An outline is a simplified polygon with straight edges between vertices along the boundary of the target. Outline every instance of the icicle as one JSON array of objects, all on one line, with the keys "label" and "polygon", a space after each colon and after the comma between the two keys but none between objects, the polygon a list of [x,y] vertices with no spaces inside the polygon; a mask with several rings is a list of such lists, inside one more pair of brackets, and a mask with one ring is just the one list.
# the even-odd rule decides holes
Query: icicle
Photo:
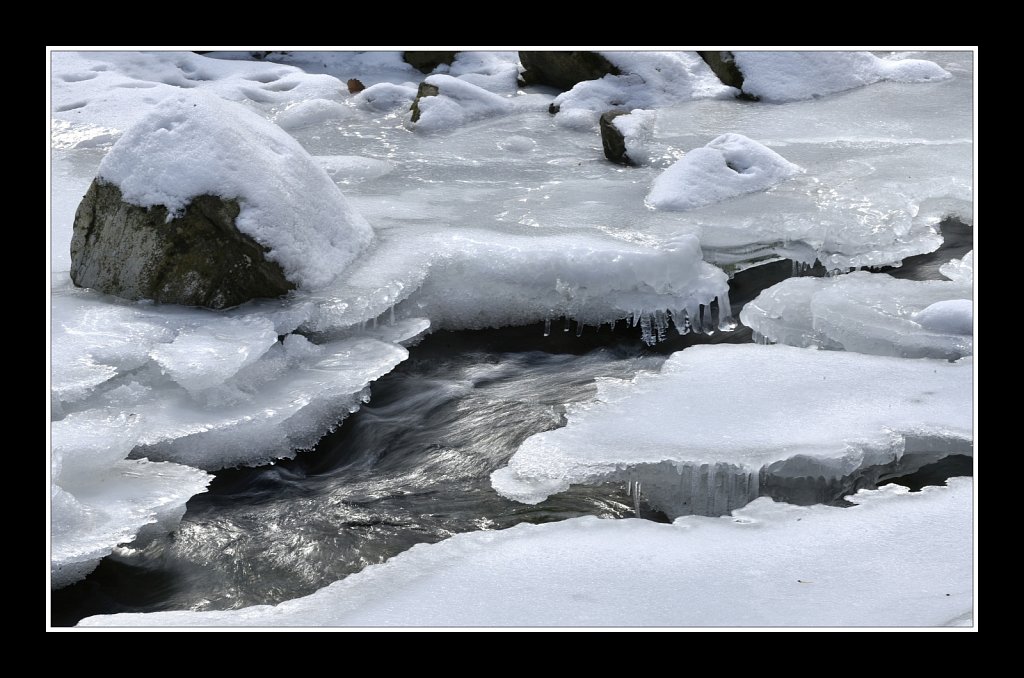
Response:
[{"label": "icicle", "polygon": [[640,323],[642,334],[642,341],[647,345],[654,345],[656,341],[652,332],[650,315],[645,313],[641,317]]},{"label": "icicle", "polygon": [[372,329],[376,330],[377,328],[377,317],[374,317],[372,320]]},{"label": "icicle", "polygon": [[570,320],[569,316],[564,316],[564,321],[563,332],[568,333],[570,330],[571,322],[571,318]]},{"label": "icicle", "polygon": [[576,337],[580,337],[582,335],[584,326],[582,322],[578,320],[577,319],[576,336]]},{"label": "icicle", "polygon": [[687,335],[690,331],[690,323],[686,311],[681,309],[673,311],[673,319],[677,332],[681,335]]},{"label": "icicle", "polygon": [[389,325],[394,326],[395,324],[395,313],[394,306],[391,306],[390,309]]},{"label": "icicle", "polygon": [[669,326],[669,318],[666,312],[662,310],[656,311],[654,316],[657,338],[659,342],[664,341],[666,337],[666,331]]},{"label": "icicle", "polygon": [[791,277],[798,277],[800,274],[800,263],[796,260],[791,260]]},{"label": "icicle", "polygon": [[634,508],[635,514],[638,518],[640,515],[640,503],[641,483],[638,479],[635,483],[635,492],[633,493],[634,503]]},{"label": "icicle", "polygon": [[551,318],[545,318],[544,325],[543,336],[548,337],[551,333]]},{"label": "icicle", "polygon": [[737,324],[732,315],[728,292],[721,296],[717,297],[719,313],[719,318],[718,329],[722,331],[731,331],[735,329]]},{"label": "icicle", "polygon": [[702,306],[702,321],[701,321],[703,333],[709,336],[714,334],[715,329],[715,325],[712,314],[711,304],[709,303]]}]

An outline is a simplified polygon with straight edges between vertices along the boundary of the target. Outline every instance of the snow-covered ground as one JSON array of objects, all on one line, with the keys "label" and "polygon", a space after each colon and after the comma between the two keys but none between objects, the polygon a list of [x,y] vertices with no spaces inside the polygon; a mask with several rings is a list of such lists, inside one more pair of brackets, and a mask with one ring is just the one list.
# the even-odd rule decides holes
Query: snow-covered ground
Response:
[{"label": "snow-covered ground", "polygon": [[[52,565],[54,587],[85,577],[100,558],[153,524],[167,530],[210,478],[200,470],[266,463],[312,445],[369,396],[372,383],[408,356],[407,346],[428,330],[498,327],[572,318],[580,330],[628,318],[652,343],[666,332],[731,328],[727,273],[782,256],[836,270],[899,262],[940,246],[937,223],[947,215],[973,222],[972,54],[824,56],[809,68],[806,56],[747,55],[748,82],[765,103],[738,102],[694,53],[606,53],[624,73],[580,84],[559,96],[545,88],[517,90],[517,54],[466,52],[426,77],[390,53],[291,53],[253,61],[245,54],[53,52],[52,59],[51,325]],[[591,440],[575,424],[543,436],[570,442],[550,454],[532,438],[495,480],[500,490],[525,499],[594,479],[628,479],[636,463],[732,464],[754,474],[761,466],[811,457],[838,473],[899,454],[906,437],[945,438],[970,447],[971,362],[946,363],[778,347],[719,347],[675,356],[661,374],[601,389],[616,392],[615,416],[599,420],[608,457],[594,467],[577,455]],[[178,206],[204,192],[241,200],[240,228],[260,240],[301,289],[280,300],[262,300],[222,312],[120,300],[71,285],[69,247],[75,208],[96,175],[119,185],[134,204]],[[887,281],[878,273],[791,280],[765,292],[743,317],[771,341],[894,356],[960,357],[971,353],[973,257],[943,267],[949,282]],[[921,497],[869,500],[856,510],[812,509],[857,531],[915,505],[948,512],[966,492],[962,484]],[[686,533],[685,524],[583,523],[512,531],[558,542],[563,536],[632,534],[648,548]],[[626,169],[603,160],[596,116],[609,107],[638,110],[627,140],[644,164]],[[650,395],[671,419],[679,392],[698,393],[705,410],[690,424],[669,421],[657,434],[693,445],[646,444],[644,384],[664,384]],[[971,607],[960,599],[921,616],[808,616],[804,623],[943,623]],[[768,398],[784,420],[734,433],[737,402],[756,414]],[[816,404],[834,397],[844,426],[793,423]],[[599,623],[602,606],[579,617],[512,616],[500,623]],[[424,79],[439,93],[419,100],[420,119],[413,123],[408,109]],[[424,611],[423,623],[493,623],[480,616],[443,618]],[[376,617],[317,612],[328,623],[372,623]],[[696,618],[658,614],[635,623],[700,623]],[[790,617],[754,617],[749,623],[797,623],[798,604]],[[482,548],[493,538],[471,534],[452,541]],[[726,611],[707,623],[748,623]],[[352,96],[344,83],[351,77],[370,87]],[[875,405],[858,405],[865,389],[878,396]],[[833,612],[857,596],[831,598]],[[768,378],[761,374],[761,355],[770,355]]]}]

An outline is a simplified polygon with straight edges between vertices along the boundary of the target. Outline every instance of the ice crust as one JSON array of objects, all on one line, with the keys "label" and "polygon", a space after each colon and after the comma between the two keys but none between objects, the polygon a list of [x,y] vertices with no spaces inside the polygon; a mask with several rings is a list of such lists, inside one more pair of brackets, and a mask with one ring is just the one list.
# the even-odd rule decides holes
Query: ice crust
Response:
[{"label": "ice crust", "polygon": [[[956,363],[934,360],[915,360],[779,346],[719,345],[691,347],[672,355],[658,374],[643,373],[631,381],[600,381],[597,401],[568,413],[566,427],[536,434],[524,441],[506,467],[492,473],[492,485],[502,495],[524,503],[537,503],[575,483],[644,480],[650,467],[667,486],[656,488],[649,482],[644,494],[670,516],[690,512],[692,497],[709,495],[706,485],[725,480],[738,486],[722,495],[737,494],[741,505],[756,495],[759,474],[838,478],[868,466],[896,462],[920,440],[940,441],[932,448],[969,454],[973,435],[972,412],[973,365],[968,358]],[[700,387],[725,381],[731,388]],[[678,473],[667,473],[666,464]]]},{"label": "ice crust", "polygon": [[433,545],[418,545],[383,564],[370,566],[309,596],[270,606],[258,606],[223,612],[168,611],[149,614],[123,614],[85,618],[79,626],[831,626],[917,626],[970,625],[972,606],[972,480],[954,477],[946,487],[931,487],[914,494],[895,484],[855,494],[852,508],[790,506],[762,498],[727,518],[686,517],[668,525],[639,520],[604,520],[586,517],[539,525],[522,524],[506,530],[464,533]]},{"label": "ice crust", "polygon": [[898,279],[881,273],[856,272],[831,278],[802,277],[788,279],[766,290],[745,306],[740,315],[741,320],[766,340],[796,346],[807,346],[913,358],[929,357],[955,359],[973,353],[973,317],[972,284],[948,281],[919,281]]}]

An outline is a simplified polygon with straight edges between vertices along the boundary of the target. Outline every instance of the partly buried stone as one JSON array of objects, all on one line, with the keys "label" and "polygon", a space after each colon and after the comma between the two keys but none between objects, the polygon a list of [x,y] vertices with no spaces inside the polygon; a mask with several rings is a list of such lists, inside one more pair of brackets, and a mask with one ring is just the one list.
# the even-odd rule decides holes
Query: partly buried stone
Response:
[{"label": "partly buried stone", "polygon": [[605,157],[612,162],[629,166],[634,164],[628,156],[623,133],[612,123],[615,118],[627,113],[623,111],[607,111],[600,116],[599,125]]},{"label": "partly buried stone", "polygon": [[266,259],[267,249],[235,227],[240,210],[238,201],[207,195],[196,196],[179,215],[168,219],[168,209],[162,206],[141,207],[127,203],[116,185],[95,179],[76,212],[71,249],[71,278],[76,285],[130,299],[144,299],[219,309],[237,305],[254,298],[280,296],[295,288],[278,263]]},{"label": "partly buried stone", "polygon": [[743,92],[744,76],[735,61],[732,51],[698,51],[698,55],[701,57],[723,84],[733,87],[741,91],[739,98],[755,101],[759,99],[756,96]]},{"label": "partly buried stone", "polygon": [[449,65],[454,61],[457,51],[403,51],[402,56],[404,61],[423,73],[430,73],[440,65],[445,64]]},{"label": "partly buried stone", "polygon": [[419,103],[420,99],[425,97],[436,96],[439,94],[439,88],[435,85],[423,81],[419,86],[414,100],[409,109],[412,111],[411,122],[418,122],[421,114]]},{"label": "partly buried stone", "polygon": [[525,70],[521,76],[526,85],[539,84],[548,85],[564,91],[570,90],[579,82],[597,79],[609,74],[617,75],[621,72],[601,54],[589,51],[519,51],[520,61]]}]

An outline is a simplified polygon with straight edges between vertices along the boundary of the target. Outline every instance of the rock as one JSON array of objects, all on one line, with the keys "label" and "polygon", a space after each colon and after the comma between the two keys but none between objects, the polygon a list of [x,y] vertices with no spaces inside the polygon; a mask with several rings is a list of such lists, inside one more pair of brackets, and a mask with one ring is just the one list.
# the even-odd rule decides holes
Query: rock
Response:
[{"label": "rock", "polygon": [[600,116],[599,124],[605,157],[615,163],[628,166],[634,165],[627,155],[624,137],[622,133],[612,122],[618,116],[625,115],[626,111],[607,111]]},{"label": "rock", "polygon": [[279,265],[264,256],[267,249],[236,228],[235,220],[240,211],[239,202],[209,195],[195,197],[180,215],[169,220],[167,208],[160,206],[145,208],[126,203],[118,186],[98,179],[93,181],[76,213],[71,246],[71,276],[75,285],[129,299],[144,299],[219,309],[238,305],[254,298],[280,296],[295,288]]},{"label": "rock", "polygon": [[401,54],[404,61],[420,71],[424,73],[429,73],[436,69],[438,65],[443,64],[449,65],[454,61],[457,51],[406,51]]},{"label": "rock", "polygon": [[412,112],[411,122],[417,122],[420,117],[420,110],[418,104],[419,100],[424,97],[437,96],[439,93],[439,88],[436,86],[423,81],[419,86],[414,100],[410,108]]},{"label": "rock", "polygon": [[743,74],[736,63],[732,51],[697,51],[698,55],[703,59],[723,84],[733,87],[741,91],[740,98],[757,102],[758,98],[742,91],[744,80]]},{"label": "rock", "polygon": [[609,74],[617,75],[621,72],[605,58],[596,52],[584,51],[568,51],[564,52],[544,51],[519,51],[520,61],[525,70],[521,77],[526,85],[539,84],[548,85],[567,91],[581,81],[597,79]]},{"label": "rock", "polygon": [[355,94],[364,90],[366,87],[360,80],[353,78],[347,81],[346,85],[350,94]]}]

